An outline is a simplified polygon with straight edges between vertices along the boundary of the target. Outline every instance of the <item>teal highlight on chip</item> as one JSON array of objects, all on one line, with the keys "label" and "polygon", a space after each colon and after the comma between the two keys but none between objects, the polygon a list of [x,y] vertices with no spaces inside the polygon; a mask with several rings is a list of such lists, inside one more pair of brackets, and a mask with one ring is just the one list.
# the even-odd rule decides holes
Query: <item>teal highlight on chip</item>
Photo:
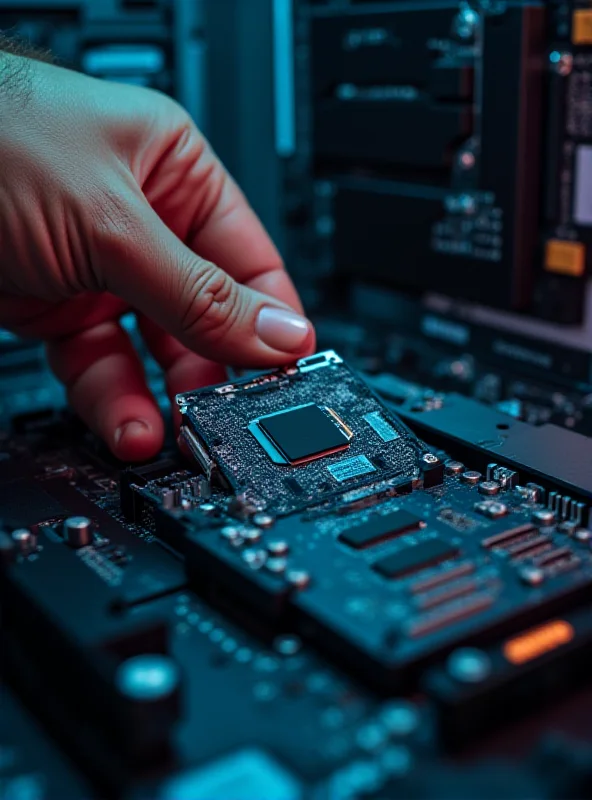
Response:
[{"label": "teal highlight on chip", "polygon": [[398,432],[391,424],[387,422],[379,411],[366,414],[363,418],[373,429],[384,442],[390,442],[400,438],[400,434]]},{"label": "teal highlight on chip", "polygon": [[333,478],[340,482],[376,471],[376,468],[365,455],[360,455],[340,461],[327,467]]}]

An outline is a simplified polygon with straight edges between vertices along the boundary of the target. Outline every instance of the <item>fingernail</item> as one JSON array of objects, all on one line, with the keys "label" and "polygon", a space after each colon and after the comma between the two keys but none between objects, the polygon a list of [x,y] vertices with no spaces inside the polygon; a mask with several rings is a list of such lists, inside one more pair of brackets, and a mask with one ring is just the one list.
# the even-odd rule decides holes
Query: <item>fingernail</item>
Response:
[{"label": "fingernail", "polygon": [[266,345],[280,351],[289,352],[296,352],[300,351],[310,334],[312,329],[311,323],[304,317],[294,312],[284,309],[272,307],[263,307],[259,313],[256,325],[256,330],[259,337]]},{"label": "fingernail", "polygon": [[124,438],[129,439],[133,439],[141,437],[152,430],[151,425],[147,422],[143,420],[132,420],[121,425],[115,432],[114,438],[116,446],[120,444]]}]

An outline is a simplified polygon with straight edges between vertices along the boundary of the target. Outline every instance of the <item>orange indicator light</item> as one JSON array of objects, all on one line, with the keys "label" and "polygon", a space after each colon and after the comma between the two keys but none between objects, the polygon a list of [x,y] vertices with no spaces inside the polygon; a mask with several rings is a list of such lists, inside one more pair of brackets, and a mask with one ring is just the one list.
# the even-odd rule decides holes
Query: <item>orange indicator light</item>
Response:
[{"label": "orange indicator light", "polygon": [[568,643],[574,638],[575,634],[573,627],[567,622],[563,620],[555,620],[529,630],[507,641],[503,647],[503,654],[509,662],[515,665],[522,665],[535,659]]}]

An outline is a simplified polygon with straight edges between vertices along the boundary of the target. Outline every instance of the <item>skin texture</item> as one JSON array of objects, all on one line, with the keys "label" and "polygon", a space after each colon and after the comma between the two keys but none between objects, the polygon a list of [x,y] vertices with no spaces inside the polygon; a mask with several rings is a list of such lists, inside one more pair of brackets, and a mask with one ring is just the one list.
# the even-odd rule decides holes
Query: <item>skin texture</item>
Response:
[{"label": "skin texture", "polygon": [[[51,367],[66,386],[72,406],[121,460],[143,460],[155,455],[163,442],[163,421],[145,382],[142,364],[119,320],[123,313],[135,310],[144,340],[166,374],[169,395],[225,379],[222,364],[270,368],[314,352],[314,329],[303,317],[300,302],[279,255],[248,203],[184,110],[172,100],[152,90],[99,81],[59,67],[5,53],[0,55],[0,154],[0,325],[21,335],[44,338]],[[283,326],[275,313],[263,326],[259,314],[264,307],[289,312]]]}]

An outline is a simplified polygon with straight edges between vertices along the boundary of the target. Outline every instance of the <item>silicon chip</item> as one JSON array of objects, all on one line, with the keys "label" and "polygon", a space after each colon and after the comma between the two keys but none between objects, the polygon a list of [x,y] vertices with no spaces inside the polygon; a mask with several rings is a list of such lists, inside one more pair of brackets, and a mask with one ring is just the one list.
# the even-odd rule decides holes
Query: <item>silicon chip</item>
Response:
[{"label": "silicon chip", "polygon": [[295,478],[291,477],[287,477],[284,482],[286,487],[292,492],[297,495],[301,495],[304,494],[304,490],[302,486],[298,482]]},{"label": "silicon chip", "polygon": [[373,568],[386,578],[399,578],[453,557],[459,553],[457,549],[441,538],[434,537],[414,545],[402,549],[373,564]]},{"label": "silicon chip", "polygon": [[334,351],[325,351],[283,368],[178,395],[176,400],[182,415],[181,437],[188,451],[213,485],[232,496],[240,496],[246,505],[282,516],[313,506],[330,495],[335,503],[338,495],[362,490],[378,484],[393,495],[400,480],[412,487],[420,471],[420,459],[426,447]]},{"label": "silicon chip", "polygon": [[422,520],[403,508],[391,514],[385,515],[376,515],[365,523],[342,532],[338,539],[353,548],[359,549],[371,546],[409,531],[421,527]]},{"label": "silicon chip", "polygon": [[259,426],[287,459],[291,463],[333,452],[338,449],[346,448],[349,444],[349,440],[345,434],[317,404],[308,404],[303,406],[260,418],[257,422]]}]

